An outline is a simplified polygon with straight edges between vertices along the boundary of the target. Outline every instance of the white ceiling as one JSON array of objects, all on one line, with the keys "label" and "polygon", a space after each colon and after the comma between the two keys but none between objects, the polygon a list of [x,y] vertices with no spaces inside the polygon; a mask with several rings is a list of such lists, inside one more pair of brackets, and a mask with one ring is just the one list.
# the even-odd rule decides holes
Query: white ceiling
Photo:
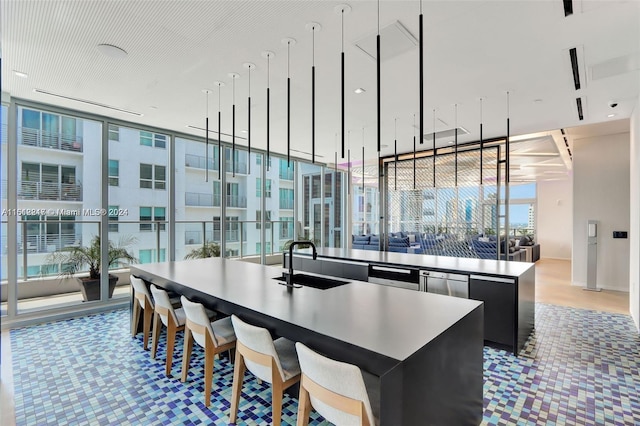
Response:
[{"label": "white ceiling", "polygon": [[[291,96],[291,147],[299,151],[311,151],[311,82],[312,34],[304,26],[313,20],[323,26],[315,37],[317,151],[322,162],[333,162],[340,126],[340,17],[333,8],[344,2],[321,1],[110,1],[4,0],[2,4],[2,89],[13,97],[38,101],[202,136],[202,132],[185,126],[204,127],[206,96],[201,89],[215,89],[208,101],[212,127],[217,129],[217,81],[222,81],[222,132],[231,134],[232,83],[228,74],[236,71],[236,134],[247,128],[248,71],[242,64],[249,61],[258,65],[251,75],[252,115],[252,147],[266,148],[266,104],[267,64],[261,53],[267,49],[276,53],[271,65],[271,150],[286,154],[286,103],[287,47],[280,41],[287,36],[297,39],[290,56]],[[424,1],[425,133],[433,132],[433,108],[437,111],[436,132],[452,128],[456,122],[454,104],[458,111],[457,123],[471,132],[458,138],[460,143],[479,139],[480,97],[483,101],[484,138],[506,135],[507,91],[511,92],[509,111],[512,136],[628,118],[640,92],[640,1],[574,1],[574,14],[565,18],[561,0],[535,1]],[[350,146],[360,152],[364,136],[368,157],[374,159],[376,119],[376,63],[354,43],[377,32],[377,1],[348,1],[353,10],[344,17],[346,68],[346,128]],[[413,150],[413,115],[418,113],[418,51],[417,47],[382,62],[382,131],[383,155],[391,155],[396,136],[400,153]],[[419,1],[383,1],[380,5],[380,26],[384,27],[398,21],[417,38]],[[32,91],[36,89],[143,113],[142,118]],[[568,49],[578,47],[583,87],[577,92],[573,86]],[[115,59],[98,52],[97,44],[113,44],[128,52],[127,58]],[[575,99],[582,96],[586,111],[583,122],[577,118]],[[27,79],[16,76],[14,70],[29,74]],[[367,90],[362,95],[353,93],[358,86]],[[614,111],[607,104],[612,100],[619,102]]]}]

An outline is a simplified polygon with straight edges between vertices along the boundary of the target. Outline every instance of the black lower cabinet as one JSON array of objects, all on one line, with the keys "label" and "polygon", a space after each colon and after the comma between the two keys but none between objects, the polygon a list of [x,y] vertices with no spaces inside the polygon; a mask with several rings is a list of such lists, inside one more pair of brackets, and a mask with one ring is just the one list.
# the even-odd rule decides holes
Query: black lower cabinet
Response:
[{"label": "black lower cabinet", "polygon": [[469,298],[484,302],[484,339],[489,342],[497,344],[497,346],[508,349],[515,352],[517,344],[516,331],[517,316],[516,309],[516,305],[517,296],[516,291],[517,287],[512,280],[500,278],[475,276],[473,274],[470,278]]}]

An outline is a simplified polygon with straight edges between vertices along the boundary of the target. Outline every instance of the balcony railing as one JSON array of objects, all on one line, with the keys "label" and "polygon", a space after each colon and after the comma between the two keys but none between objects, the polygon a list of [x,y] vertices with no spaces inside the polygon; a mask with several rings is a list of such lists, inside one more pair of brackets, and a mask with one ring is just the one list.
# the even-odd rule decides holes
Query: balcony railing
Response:
[{"label": "balcony railing", "polygon": [[[185,167],[191,167],[201,169],[205,169],[207,164],[207,159],[205,156],[201,156],[190,154],[185,154]],[[218,171],[218,161],[214,161],[214,158],[208,158],[208,169]]]},{"label": "balcony railing", "polygon": [[70,135],[62,133],[47,132],[36,129],[21,127],[19,132],[20,136],[20,143],[23,145],[62,150],[66,151],[83,152],[83,141],[82,136]]},{"label": "balcony railing", "polygon": [[280,199],[279,202],[279,208],[282,209],[287,209],[291,210],[294,209],[294,200],[288,199]]},{"label": "balcony railing", "polygon": [[[235,166],[235,173],[242,174],[247,174],[247,163],[245,162],[236,161]],[[232,173],[233,171],[233,165],[231,160],[227,160],[226,169],[227,173]]]},{"label": "balcony railing", "polygon": [[188,206],[218,207],[222,206],[221,205],[220,194],[209,194],[201,193],[185,192],[185,205]]},{"label": "balcony railing", "polygon": [[74,234],[41,234],[37,235],[27,235],[24,240],[20,234],[18,237],[18,242],[17,253],[23,253],[25,240],[26,240],[26,251],[29,253],[51,253],[67,247],[81,247],[81,236]]},{"label": "balcony railing", "polygon": [[81,185],[74,184],[47,182],[19,181],[18,186],[19,190],[18,195],[19,199],[49,200],[68,201],[82,201],[83,197]]},{"label": "balcony railing", "polygon": [[288,180],[290,181],[294,180],[294,170],[290,169],[282,169],[282,167],[279,171],[279,178],[283,180]]},{"label": "balcony railing", "polygon": [[246,208],[247,206],[247,201],[245,196],[243,196],[227,195],[226,200],[226,207],[241,208]]}]

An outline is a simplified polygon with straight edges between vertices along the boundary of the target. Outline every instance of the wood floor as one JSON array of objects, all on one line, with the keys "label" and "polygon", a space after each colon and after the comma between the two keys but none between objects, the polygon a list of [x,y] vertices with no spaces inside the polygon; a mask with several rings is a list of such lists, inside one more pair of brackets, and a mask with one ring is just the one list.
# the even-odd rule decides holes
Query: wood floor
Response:
[{"label": "wood floor", "polygon": [[536,264],[536,302],[616,313],[629,314],[629,293],[625,292],[605,290],[598,292],[585,291],[580,287],[571,285],[571,262],[567,260],[541,259]]}]

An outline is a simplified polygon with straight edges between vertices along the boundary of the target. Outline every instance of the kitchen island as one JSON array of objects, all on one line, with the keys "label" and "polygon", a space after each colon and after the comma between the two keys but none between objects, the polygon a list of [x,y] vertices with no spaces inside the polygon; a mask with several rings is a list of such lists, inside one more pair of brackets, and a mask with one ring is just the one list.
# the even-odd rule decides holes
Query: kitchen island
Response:
[{"label": "kitchen island", "polygon": [[174,291],[217,311],[237,315],[249,322],[267,328],[275,335],[302,342],[332,358],[354,364],[377,377],[379,381],[379,400],[371,402],[380,406],[380,425],[468,425],[480,423],[483,409],[483,306],[480,302],[369,284],[357,280],[325,291],[309,287],[289,289],[272,278],[280,275],[280,269],[233,260],[210,258],[204,259],[130,266],[132,274],[166,289]]},{"label": "kitchen island", "polygon": [[[393,269],[397,267],[400,272],[406,272],[405,287],[423,291],[430,291],[422,280],[431,272],[453,274],[464,277],[468,282],[464,297],[484,302],[484,312],[485,342],[492,346],[508,350],[517,355],[524,347],[535,326],[535,267],[534,263],[502,261],[472,258],[462,258],[353,249],[331,248],[317,248],[318,261],[310,261],[311,249],[300,249],[294,252],[294,269],[373,282],[372,277],[374,273],[393,279]],[[387,282],[394,285],[389,278]],[[287,262],[285,253],[284,264]]]}]

